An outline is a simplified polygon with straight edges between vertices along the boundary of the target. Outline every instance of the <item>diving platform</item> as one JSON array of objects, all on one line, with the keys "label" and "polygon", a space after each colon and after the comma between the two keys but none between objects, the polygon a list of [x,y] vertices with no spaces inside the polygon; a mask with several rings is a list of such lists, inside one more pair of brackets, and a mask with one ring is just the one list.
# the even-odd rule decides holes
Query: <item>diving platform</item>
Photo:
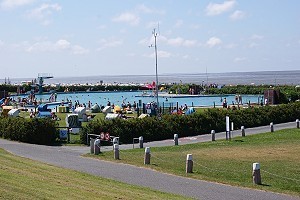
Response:
[{"label": "diving platform", "polygon": [[38,76],[39,93],[40,94],[42,94],[43,90],[43,86],[44,82],[45,79],[49,79],[54,78],[53,75],[46,73],[39,73]]}]

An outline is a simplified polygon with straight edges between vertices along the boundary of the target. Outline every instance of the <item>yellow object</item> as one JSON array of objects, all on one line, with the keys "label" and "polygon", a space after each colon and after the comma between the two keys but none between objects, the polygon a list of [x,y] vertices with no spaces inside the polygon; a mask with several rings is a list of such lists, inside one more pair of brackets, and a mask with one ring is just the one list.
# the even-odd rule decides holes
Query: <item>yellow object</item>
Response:
[{"label": "yellow object", "polygon": [[13,106],[3,106],[2,109],[2,115],[6,117],[8,116],[8,112],[12,109],[13,109]]},{"label": "yellow object", "polygon": [[115,106],[114,109],[114,113],[120,113],[121,111],[121,107],[119,106]]}]

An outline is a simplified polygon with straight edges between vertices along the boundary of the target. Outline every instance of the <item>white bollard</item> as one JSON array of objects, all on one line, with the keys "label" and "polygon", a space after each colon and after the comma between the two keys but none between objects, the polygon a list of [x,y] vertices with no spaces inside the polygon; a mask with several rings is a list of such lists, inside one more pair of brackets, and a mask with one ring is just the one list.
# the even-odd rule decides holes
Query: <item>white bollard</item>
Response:
[{"label": "white bollard", "polygon": [[211,130],[212,140],[213,141],[215,141],[215,130]]},{"label": "white bollard", "polygon": [[272,121],[270,124],[270,128],[271,132],[274,132],[274,126]]},{"label": "white bollard", "polygon": [[151,157],[150,151],[150,147],[146,147],[145,149],[144,164],[147,165],[145,164],[150,164],[150,155]]},{"label": "white bollard", "polygon": [[256,184],[260,185],[261,183],[261,179],[260,168],[260,164],[258,163],[253,163],[253,174],[252,172],[253,179],[253,183]]},{"label": "white bollard", "polygon": [[112,142],[113,144],[113,151],[114,149],[114,144],[119,144],[119,138],[118,137],[114,137]]},{"label": "white bollard", "polygon": [[299,128],[299,119],[296,119],[296,127]]},{"label": "white bollard", "polygon": [[115,147],[113,147],[114,149],[114,159],[117,160],[119,159],[119,145],[117,144],[112,145]]},{"label": "white bollard", "polygon": [[242,137],[245,137],[245,130],[244,126],[241,126]]},{"label": "white bollard", "polygon": [[139,147],[142,148],[143,148],[143,136],[140,136],[139,139]]},{"label": "white bollard", "polygon": [[231,122],[231,131],[234,131],[234,124],[235,123]]},{"label": "white bollard", "polygon": [[90,141],[90,153],[93,154],[94,154],[94,145],[95,139],[91,138]]},{"label": "white bollard", "polygon": [[100,139],[96,139],[94,143],[94,154],[97,155],[100,153]]},{"label": "white bollard", "polygon": [[175,145],[178,145],[178,134],[174,134],[174,141]]},{"label": "white bollard", "polygon": [[186,163],[186,173],[193,173],[193,161],[192,154],[187,154]]}]

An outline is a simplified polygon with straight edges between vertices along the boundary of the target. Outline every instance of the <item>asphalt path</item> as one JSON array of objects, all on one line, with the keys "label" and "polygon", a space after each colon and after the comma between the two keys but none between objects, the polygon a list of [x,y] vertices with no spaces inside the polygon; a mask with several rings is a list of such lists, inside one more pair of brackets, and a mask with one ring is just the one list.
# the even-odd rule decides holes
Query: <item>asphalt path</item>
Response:
[{"label": "asphalt path", "polygon": [[[143,186],[161,191],[177,194],[197,199],[218,200],[228,199],[235,200],[300,200],[300,198],[297,197],[258,190],[232,186],[182,177],[163,173],[148,169],[125,164],[119,164],[80,156],[89,152],[89,147],[46,146],[40,145],[28,144],[0,139],[0,147],[16,155],[61,167],[78,171],[127,183],[136,185]],[[194,137],[180,138],[179,144],[202,142],[211,140],[211,135],[204,135]],[[256,128],[246,129],[246,135],[255,134],[265,132],[270,132],[270,126],[265,126]],[[162,141],[145,143],[145,146],[162,146],[175,145],[173,140]],[[296,127],[296,122],[281,124],[274,125],[274,129],[277,130]],[[216,139],[225,139],[225,133],[216,133]],[[132,145],[120,145],[120,150],[125,149],[132,148]],[[240,131],[232,131],[233,137],[240,135]],[[108,148],[102,148],[102,150],[110,150],[109,146]]]}]

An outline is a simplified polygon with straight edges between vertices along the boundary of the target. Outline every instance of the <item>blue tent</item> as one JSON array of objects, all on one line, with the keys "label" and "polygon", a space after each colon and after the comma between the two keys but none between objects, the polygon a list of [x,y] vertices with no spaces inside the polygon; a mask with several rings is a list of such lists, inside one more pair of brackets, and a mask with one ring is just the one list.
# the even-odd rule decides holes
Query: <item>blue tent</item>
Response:
[{"label": "blue tent", "polygon": [[51,118],[52,117],[51,112],[47,111],[39,111],[37,117],[40,118]]},{"label": "blue tent", "polygon": [[49,105],[45,104],[40,104],[38,107],[38,111],[43,111],[41,112],[45,111],[49,111],[47,107]]},{"label": "blue tent", "polygon": [[188,108],[188,109],[185,113],[185,115],[189,115],[195,112],[195,109],[192,107]]}]

